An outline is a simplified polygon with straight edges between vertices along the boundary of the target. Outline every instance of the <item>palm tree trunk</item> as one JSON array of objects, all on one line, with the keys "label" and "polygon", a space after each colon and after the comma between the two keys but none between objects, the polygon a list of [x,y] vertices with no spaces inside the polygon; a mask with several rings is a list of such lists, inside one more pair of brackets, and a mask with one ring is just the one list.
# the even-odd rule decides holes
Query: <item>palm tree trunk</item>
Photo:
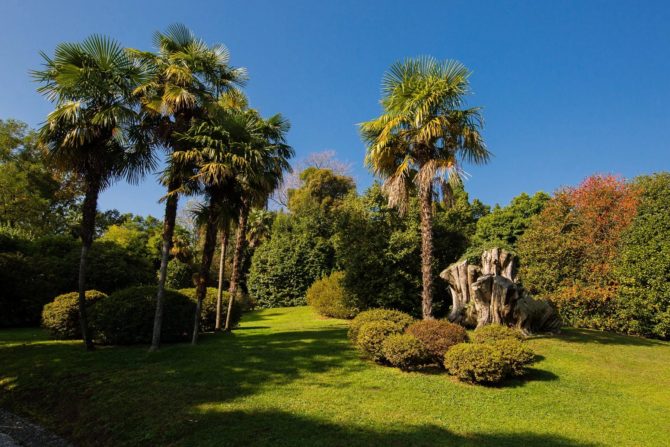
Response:
[{"label": "palm tree trunk", "polygon": [[[163,316],[163,310],[164,296],[167,268],[172,247],[174,231],[176,223],[176,217],[178,205],[178,194],[170,194],[166,201],[162,240],[162,245],[161,262],[159,272],[159,278],[157,290],[156,307],[150,351],[154,351],[159,348]],[[174,179],[168,186],[168,193],[175,191],[179,185]]]},{"label": "palm tree trunk", "polygon": [[193,346],[197,343],[202,306],[202,302],[205,296],[207,285],[209,281],[209,273],[216,245],[217,229],[216,216],[214,212],[214,205],[218,202],[213,195],[210,199],[209,210],[205,230],[205,235],[201,265],[197,280],[196,295],[196,309],[194,319],[194,326],[192,340]]},{"label": "palm tree trunk", "polygon": [[223,288],[223,280],[225,264],[225,260],[229,233],[229,229],[227,225],[222,231],[220,245],[220,257],[218,279],[218,284],[216,308],[216,312],[215,331],[221,331],[222,298]]},{"label": "palm tree trunk", "polygon": [[82,246],[80,259],[78,283],[78,301],[79,315],[82,337],[86,350],[90,351],[94,349],[91,335],[88,324],[86,305],[86,272],[88,256],[92,243],[95,230],[95,221],[97,209],[97,204],[101,183],[99,178],[87,179],[86,185],[85,196],[82,209],[82,217],[81,234]]},{"label": "palm tree trunk", "polygon": [[423,319],[432,319],[433,285],[434,280],[433,269],[433,260],[432,207],[432,185],[420,185],[420,187],[421,225],[422,249],[421,253],[422,263],[422,311]]},{"label": "palm tree trunk", "polygon": [[244,247],[244,243],[246,239],[246,227],[249,210],[245,203],[243,204],[240,211],[236,239],[229,291],[228,311],[226,317],[225,331],[231,331],[231,317],[233,302],[237,293],[242,259],[242,252]]}]

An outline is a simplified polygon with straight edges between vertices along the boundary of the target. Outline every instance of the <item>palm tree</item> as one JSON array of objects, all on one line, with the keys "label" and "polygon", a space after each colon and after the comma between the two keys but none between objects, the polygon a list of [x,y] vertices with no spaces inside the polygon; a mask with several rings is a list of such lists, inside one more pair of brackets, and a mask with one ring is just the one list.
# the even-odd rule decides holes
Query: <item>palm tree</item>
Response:
[{"label": "palm tree", "polygon": [[120,177],[135,182],[145,173],[155,167],[155,161],[146,135],[138,125],[142,120],[137,108],[133,105],[131,93],[135,87],[146,80],[146,68],[129,58],[123,47],[113,40],[102,36],[94,35],[79,43],[62,43],[57,46],[53,59],[42,53],[45,63],[44,69],[32,72],[33,77],[43,85],[37,89],[55,104],[55,110],[48,115],[46,122],[40,130],[40,140],[47,148],[52,162],[63,171],[70,172],[83,179],[85,194],[82,210],[81,236],[82,244],[78,279],[80,321],[84,343],[89,351],[93,345],[87,321],[85,302],[87,258],[94,236],[98,194]]},{"label": "palm tree", "polygon": [[453,184],[460,183],[463,172],[460,167],[461,162],[466,161],[478,164],[488,161],[490,154],[486,148],[480,133],[483,123],[479,108],[466,108],[464,102],[469,90],[469,70],[459,62],[450,60],[440,62],[430,56],[394,64],[383,78],[382,115],[375,119],[361,124],[361,134],[367,145],[366,163],[375,175],[385,179],[384,187],[391,206],[399,206],[401,213],[407,204],[411,185],[417,186],[421,210],[422,254],[422,311],[424,319],[432,319],[432,303],[434,274],[433,269],[432,204],[435,184],[446,178]]},{"label": "palm tree", "polygon": [[186,149],[184,140],[176,136],[188,131],[194,120],[203,118],[212,104],[216,102],[219,95],[236,84],[242,84],[246,79],[245,69],[229,67],[229,51],[221,44],[209,46],[182,24],[172,24],[165,33],[155,32],[154,44],[157,48],[157,53],[129,50],[132,56],[152,67],[152,77],[136,89],[135,93],[140,99],[145,110],[154,117],[154,124],[160,134],[162,143],[168,150],[168,165],[164,173],[163,180],[167,189],[164,224],[162,237],[163,241],[151,351],[159,347],[162,322],[164,292],[168,261],[173,240],[179,196],[189,192],[188,179],[193,175],[193,167],[179,164],[173,155]]},{"label": "palm tree", "polygon": [[235,246],[229,291],[229,300],[225,328],[226,332],[231,330],[230,323],[233,301],[237,294],[242,263],[242,257],[246,236],[247,222],[250,210],[253,205],[265,206],[270,195],[283,182],[283,173],[290,170],[289,159],[294,155],[293,149],[286,142],[286,136],[291,124],[279,113],[265,120],[259,117],[255,111],[248,111],[259,123],[260,138],[258,142],[262,151],[262,157],[258,158],[251,169],[240,172],[236,178],[240,189],[241,203],[237,228]]}]

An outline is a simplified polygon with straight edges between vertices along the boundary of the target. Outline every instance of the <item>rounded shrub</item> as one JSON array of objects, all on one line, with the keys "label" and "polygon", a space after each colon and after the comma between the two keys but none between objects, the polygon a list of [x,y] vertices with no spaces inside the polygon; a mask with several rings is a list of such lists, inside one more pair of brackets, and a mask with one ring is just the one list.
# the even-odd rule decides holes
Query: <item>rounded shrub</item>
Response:
[{"label": "rounded shrub", "polygon": [[415,322],[407,328],[407,333],[412,335],[418,339],[422,344],[425,350],[436,363],[441,364],[444,358],[445,353],[454,345],[467,341],[467,331],[460,325],[443,320],[421,320]]},{"label": "rounded shrub", "polygon": [[491,346],[494,348],[504,361],[506,374],[512,376],[522,376],[526,371],[526,367],[535,362],[535,355],[531,349],[529,348],[522,342],[517,339],[511,338],[506,339],[498,340],[491,343]]},{"label": "rounded shrub", "polygon": [[430,356],[424,348],[422,343],[413,335],[406,333],[390,334],[382,343],[382,353],[385,359],[392,365],[402,369],[407,369],[420,366],[430,362]]},{"label": "rounded shrub", "polygon": [[[217,289],[209,287],[206,292],[205,298],[203,299],[200,320],[200,330],[206,332],[210,332],[214,330],[216,321],[216,311]],[[242,306],[238,300],[234,300],[233,303],[231,318],[231,326],[235,326],[240,321],[242,313]],[[222,310],[221,314],[222,320],[222,327],[225,323],[227,314],[229,298],[229,293],[225,290],[222,295]],[[185,288],[178,291],[185,295],[195,304],[196,302],[196,288]]]},{"label": "rounded shrub", "polygon": [[509,327],[497,324],[491,324],[489,325],[483,326],[477,329],[473,333],[472,338],[475,343],[483,343],[494,342],[500,340],[504,340],[511,339],[520,341],[524,339],[523,335],[519,331]]},{"label": "rounded shrub", "polygon": [[358,334],[357,345],[358,349],[367,357],[375,361],[379,362],[384,361],[383,344],[389,335],[401,333],[404,329],[402,325],[391,321],[382,320],[368,322],[362,325]]},{"label": "rounded shrub", "polygon": [[[49,331],[53,337],[60,339],[74,339],[81,338],[81,328],[80,324],[78,300],[79,294],[77,291],[57,296],[52,302],[45,305],[43,309],[41,321],[42,327]],[[90,290],[85,293],[87,310],[90,309],[92,305],[101,299],[107,297],[107,295],[96,290]]]},{"label": "rounded shrub", "polygon": [[[147,343],[151,341],[156,302],[157,287],[153,286],[139,286],[121,290],[96,303],[91,309],[91,324],[96,340],[103,344],[132,344]],[[192,331],[193,319],[195,308],[194,302],[185,295],[174,290],[165,290],[162,328],[161,337],[161,342],[175,342],[188,340]]]},{"label": "rounded shrub", "polygon": [[348,332],[348,336],[351,342],[355,345],[357,344],[358,336],[360,330],[363,325],[369,322],[378,321],[390,321],[396,323],[401,326],[403,330],[415,321],[410,315],[396,310],[382,309],[371,309],[360,313],[351,321]]},{"label": "rounded shrub", "polygon": [[306,292],[306,296],[307,304],[315,309],[321,315],[334,318],[349,319],[354,317],[356,313],[355,309],[348,301],[348,297],[343,285],[344,272],[334,272],[330,275],[314,282]]},{"label": "rounded shrub", "polygon": [[471,343],[461,343],[448,350],[444,358],[444,366],[448,373],[458,378],[459,380],[471,383],[484,383],[491,384],[501,382],[505,377],[508,369],[503,357],[495,347],[489,344]]}]

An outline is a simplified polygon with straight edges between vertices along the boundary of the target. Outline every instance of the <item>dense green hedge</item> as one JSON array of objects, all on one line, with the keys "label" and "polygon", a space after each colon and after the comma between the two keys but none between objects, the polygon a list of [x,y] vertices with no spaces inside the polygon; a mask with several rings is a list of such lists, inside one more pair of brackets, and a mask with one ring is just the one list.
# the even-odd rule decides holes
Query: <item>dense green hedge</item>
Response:
[{"label": "dense green hedge", "polygon": [[333,272],[330,276],[317,280],[307,291],[306,296],[307,304],[314,308],[320,314],[327,317],[346,319],[353,318],[357,312],[355,308],[351,305],[349,297],[342,283],[344,276],[344,272]]},{"label": "dense green hedge", "polygon": [[[55,338],[64,339],[76,339],[81,338],[81,329],[79,315],[79,292],[72,292],[70,293],[57,296],[52,302],[44,306],[42,313],[42,318],[41,323],[43,328],[47,329]],[[100,300],[107,297],[104,293],[94,290],[90,290],[85,293],[87,308],[90,310],[92,306]]]},{"label": "dense green hedge", "polygon": [[[156,304],[157,287],[153,286],[139,286],[118,291],[99,301],[91,309],[91,326],[93,330],[95,340],[102,344],[124,345],[129,344],[147,344],[151,342]],[[166,290],[165,295],[163,319],[161,337],[161,342],[175,342],[188,340],[192,332],[195,312],[195,303],[184,294],[171,290]]]}]

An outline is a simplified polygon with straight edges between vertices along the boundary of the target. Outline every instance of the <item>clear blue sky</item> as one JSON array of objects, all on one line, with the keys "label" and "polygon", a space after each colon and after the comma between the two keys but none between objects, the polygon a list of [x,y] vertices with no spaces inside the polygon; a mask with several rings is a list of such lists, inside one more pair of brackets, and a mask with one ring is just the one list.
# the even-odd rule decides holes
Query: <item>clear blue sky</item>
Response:
[{"label": "clear blue sky", "polygon": [[[38,126],[51,107],[37,92],[27,73],[40,65],[39,50],[51,53],[58,42],[80,40],[92,33],[108,34],[128,46],[150,49],[153,31],[181,21],[210,43],[222,42],[231,49],[233,65],[248,67],[251,78],[247,91],[252,105],[267,115],[280,111],[292,121],[290,140],[300,158],[317,151],[334,150],[340,159],[351,162],[360,190],[373,181],[363,165],[364,148],[355,125],[379,114],[380,80],[385,70],[396,60],[419,55],[458,59],[472,69],[473,105],[484,106],[486,142],[495,156],[488,166],[465,169],[472,175],[466,186],[471,195],[489,203],[505,203],[522,191],[553,190],[562,185],[574,184],[593,172],[617,173],[629,177],[670,168],[670,2],[664,1],[342,1],[69,1],[3,0],[0,6],[0,86],[0,117],[20,119]],[[102,194],[100,208],[162,216],[162,208],[156,201],[164,193],[151,177],[138,187],[119,184]]]}]

